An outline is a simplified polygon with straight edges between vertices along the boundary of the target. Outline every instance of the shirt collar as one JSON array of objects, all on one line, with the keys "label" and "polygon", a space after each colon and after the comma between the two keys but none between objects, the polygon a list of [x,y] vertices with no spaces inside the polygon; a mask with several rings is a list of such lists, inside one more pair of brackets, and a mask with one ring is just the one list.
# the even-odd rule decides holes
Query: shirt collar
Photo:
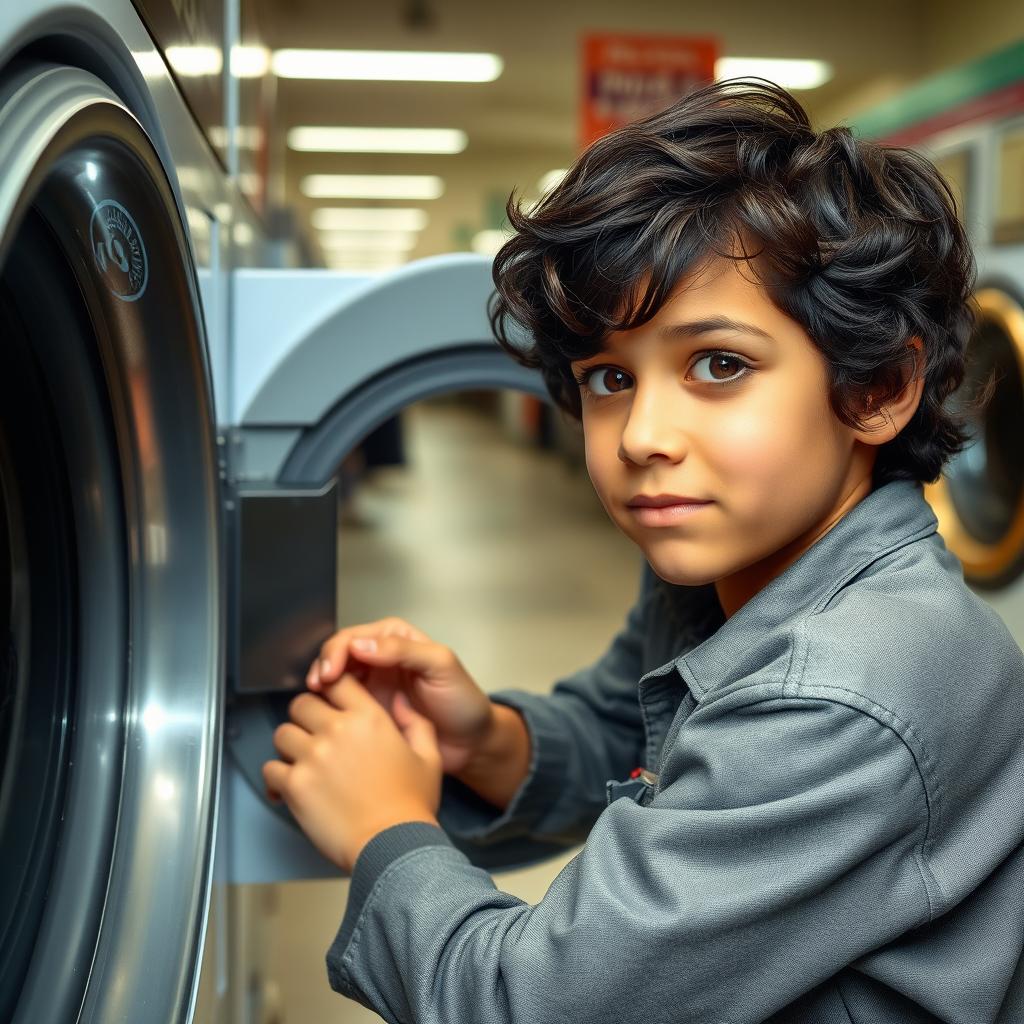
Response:
[{"label": "shirt collar", "polygon": [[793,624],[821,607],[851,579],[873,561],[905,545],[936,532],[938,523],[918,481],[896,480],[875,489],[848,512],[837,524],[705,639],[673,662],[689,688],[699,697],[710,689],[766,669],[776,662],[780,680],[786,676],[791,645],[788,633]]}]

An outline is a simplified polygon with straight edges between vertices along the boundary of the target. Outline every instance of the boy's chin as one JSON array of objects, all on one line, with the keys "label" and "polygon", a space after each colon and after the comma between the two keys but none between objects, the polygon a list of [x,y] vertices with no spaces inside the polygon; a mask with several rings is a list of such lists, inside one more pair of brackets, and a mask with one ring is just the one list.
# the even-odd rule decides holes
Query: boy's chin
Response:
[{"label": "boy's chin", "polygon": [[698,567],[691,564],[684,564],[664,557],[660,557],[650,552],[646,552],[648,562],[655,574],[667,583],[679,586],[703,586],[714,582],[719,578],[719,574],[715,573],[706,567]]}]

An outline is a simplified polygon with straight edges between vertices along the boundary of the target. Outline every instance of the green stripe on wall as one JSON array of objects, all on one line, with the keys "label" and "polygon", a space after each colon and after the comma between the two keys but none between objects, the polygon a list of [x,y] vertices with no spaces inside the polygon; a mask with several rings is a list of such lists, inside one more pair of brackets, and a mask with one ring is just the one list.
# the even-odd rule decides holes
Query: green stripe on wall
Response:
[{"label": "green stripe on wall", "polygon": [[886,136],[1009,84],[1024,79],[1024,39],[971,63],[929,76],[890,100],[850,120],[850,125],[858,135],[869,137]]}]

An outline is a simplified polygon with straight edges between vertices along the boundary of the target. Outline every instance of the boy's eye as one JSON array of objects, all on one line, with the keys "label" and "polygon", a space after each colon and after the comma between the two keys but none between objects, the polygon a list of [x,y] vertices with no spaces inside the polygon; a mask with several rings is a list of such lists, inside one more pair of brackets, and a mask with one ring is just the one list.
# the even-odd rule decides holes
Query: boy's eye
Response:
[{"label": "boy's eye", "polygon": [[692,372],[702,365],[707,364],[706,376],[697,375],[696,379],[706,382],[727,382],[738,378],[744,375],[744,371],[749,368],[748,364],[738,357],[722,352],[714,352],[703,356],[693,364]]},{"label": "boy's eye", "polygon": [[603,367],[599,366],[582,371],[576,378],[581,387],[586,387],[592,394],[602,396],[614,394],[628,389],[633,383],[631,376],[624,371],[611,367]]}]

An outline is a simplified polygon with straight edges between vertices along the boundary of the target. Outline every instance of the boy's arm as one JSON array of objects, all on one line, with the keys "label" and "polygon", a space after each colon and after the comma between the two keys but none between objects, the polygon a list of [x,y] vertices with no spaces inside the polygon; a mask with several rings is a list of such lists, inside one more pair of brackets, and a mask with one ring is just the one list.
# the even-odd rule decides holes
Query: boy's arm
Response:
[{"label": "boy's arm", "polygon": [[485,752],[458,777],[445,776],[438,819],[455,844],[475,863],[488,868],[519,866],[552,856],[584,840],[591,826],[606,805],[606,780],[623,778],[640,763],[644,731],[636,688],[640,677],[651,666],[644,664],[649,618],[656,595],[653,572],[645,565],[639,595],[607,651],[593,664],[557,682],[548,696],[511,688],[490,694],[500,724]]},{"label": "boy's arm", "polygon": [[939,891],[926,889],[929,797],[914,757],[898,733],[865,711],[828,699],[786,695],[783,684],[758,686],[694,711],[664,766],[665,787],[647,807],[623,797],[612,802],[598,818],[584,848],[555,878],[543,900],[534,907],[496,888],[490,876],[453,847],[439,827],[417,823],[398,825],[373,837],[355,864],[346,916],[327,958],[331,986],[393,1021],[435,1023],[486,1019],[494,1024],[638,1020],[763,1021],[863,956],[945,912]]},{"label": "boy's arm", "polygon": [[492,728],[476,755],[461,772],[453,776],[499,810],[504,811],[529,775],[531,752],[530,737],[522,713],[504,704],[494,704]]}]

